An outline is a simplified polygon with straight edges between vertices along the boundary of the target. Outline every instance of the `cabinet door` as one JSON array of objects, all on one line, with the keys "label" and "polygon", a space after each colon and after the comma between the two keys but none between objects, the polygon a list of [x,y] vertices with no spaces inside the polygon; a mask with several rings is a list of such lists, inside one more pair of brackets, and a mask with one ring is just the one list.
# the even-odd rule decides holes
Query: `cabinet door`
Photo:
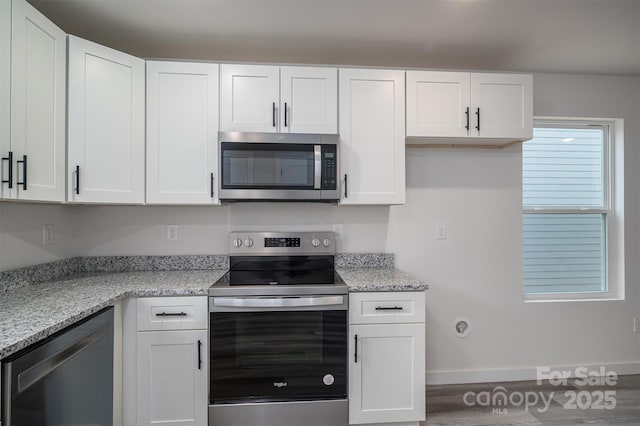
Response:
[{"label": "cabinet door", "polygon": [[338,106],[337,93],[337,68],[290,67],[280,67],[280,132],[333,134],[337,133],[337,110]]},{"label": "cabinet door", "polygon": [[[425,324],[376,324],[374,325],[350,325],[350,334],[349,363],[350,367],[349,384],[349,424],[389,423],[419,421],[425,420]],[[357,346],[357,363],[356,360],[356,344]]]},{"label": "cabinet door", "polygon": [[[11,57],[11,0],[0,0],[0,159],[0,181],[8,181],[9,165],[9,159],[8,155],[11,150],[10,139],[10,79]],[[10,198],[11,190],[7,182],[0,182],[0,199],[6,198]]]},{"label": "cabinet door", "polygon": [[207,384],[208,375],[207,371],[207,330],[185,330],[176,331],[140,332],[137,338],[137,399],[138,425],[148,425],[159,424],[175,426],[192,425],[206,426],[208,401]]},{"label": "cabinet door", "polygon": [[266,132],[278,132],[279,84],[279,67],[275,66],[249,65],[234,65],[222,64],[220,68],[220,131]]},{"label": "cabinet door", "polygon": [[146,199],[148,204],[198,204],[209,205],[218,203],[215,187],[217,174],[218,88],[218,64],[169,62],[147,62],[147,186]]},{"label": "cabinet door", "polygon": [[[65,201],[66,95],[66,34],[24,0],[14,0],[12,6],[12,50],[11,105],[11,148],[14,158],[14,199],[48,201]],[[26,180],[26,185],[17,183]]]},{"label": "cabinet door", "polygon": [[405,200],[405,102],[404,71],[388,70],[340,69],[339,97],[340,131],[340,165],[342,184],[341,204],[403,204]]},{"label": "cabinet door", "polygon": [[145,62],[139,58],[69,35],[68,100],[68,202],[122,203],[144,203],[145,160],[144,156],[145,114]]},{"label": "cabinet door", "polygon": [[525,140],[533,138],[533,108],[532,75],[478,73],[471,73],[472,126],[470,134],[484,138],[498,138],[518,140]]},{"label": "cabinet door", "polygon": [[407,136],[426,137],[466,137],[470,126],[468,121],[470,104],[470,73],[461,72],[407,71]]}]

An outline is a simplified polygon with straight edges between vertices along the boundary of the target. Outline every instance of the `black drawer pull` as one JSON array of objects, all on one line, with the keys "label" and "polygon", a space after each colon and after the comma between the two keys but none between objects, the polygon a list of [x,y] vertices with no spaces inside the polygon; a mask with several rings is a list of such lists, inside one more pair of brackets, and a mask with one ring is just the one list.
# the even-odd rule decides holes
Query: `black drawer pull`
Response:
[{"label": "black drawer pull", "polygon": [[344,197],[347,198],[348,196],[347,176],[347,175],[348,174],[345,174],[344,181]]},{"label": "black drawer pull", "polygon": [[399,306],[387,307],[383,307],[379,306],[375,308],[376,311],[389,310],[403,310],[403,307]]},{"label": "black drawer pull", "polygon": [[7,183],[9,189],[13,189],[13,152],[9,151],[7,157],[2,157],[2,161],[8,161],[8,177],[5,181],[3,178],[2,183]]},{"label": "black drawer pull", "polygon": [[354,362],[357,363],[358,361],[358,337],[357,333],[354,337],[355,346],[354,353]]},{"label": "black drawer pull", "polygon": [[276,105],[274,101],[272,104],[272,126],[275,127],[276,127]]},{"label": "black drawer pull", "polygon": [[162,313],[156,313],[155,315],[159,317],[178,316],[187,316],[187,313],[183,312],[175,313],[160,312]]},{"label": "black drawer pull", "polygon": [[25,192],[27,189],[27,159],[27,155],[23,155],[23,159],[21,160],[16,161],[17,164],[22,164],[22,182],[18,181],[17,180],[17,185],[22,185],[22,188]]},{"label": "black drawer pull", "polygon": [[465,129],[468,131],[470,127],[470,119],[469,112],[470,114],[470,109],[471,108],[467,107],[465,112],[466,116],[466,124]]},{"label": "black drawer pull", "polygon": [[76,167],[75,174],[76,182],[75,191],[76,195],[79,195],[80,193],[80,167],[78,164]]}]

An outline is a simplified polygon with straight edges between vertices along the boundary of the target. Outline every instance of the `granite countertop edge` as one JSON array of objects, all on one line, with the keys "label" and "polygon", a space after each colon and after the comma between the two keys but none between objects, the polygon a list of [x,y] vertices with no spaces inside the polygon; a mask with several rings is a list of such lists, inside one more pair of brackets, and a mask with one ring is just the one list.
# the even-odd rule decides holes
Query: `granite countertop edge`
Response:
[{"label": "granite countertop edge", "polygon": [[[0,305],[11,306],[13,296],[25,306],[16,308],[8,316],[0,317],[0,333],[11,336],[4,343],[0,337],[0,359],[6,358],[35,343],[107,307],[112,306],[129,297],[180,296],[199,296],[208,294],[208,289],[226,270],[214,271],[187,271],[123,272],[84,274],[31,285],[26,288],[11,290],[3,294],[3,300]],[[350,292],[428,291],[428,285],[395,268],[365,268],[340,268],[336,270],[348,287]],[[39,304],[39,293],[47,295]],[[31,315],[36,306],[40,308],[36,315]],[[12,313],[22,318],[11,318]]]}]

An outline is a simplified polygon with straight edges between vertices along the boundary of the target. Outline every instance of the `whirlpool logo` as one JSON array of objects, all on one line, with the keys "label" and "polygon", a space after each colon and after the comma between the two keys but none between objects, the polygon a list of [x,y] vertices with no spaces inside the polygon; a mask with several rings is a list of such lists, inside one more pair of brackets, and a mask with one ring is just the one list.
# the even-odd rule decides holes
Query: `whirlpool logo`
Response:
[{"label": "whirlpool logo", "polygon": [[288,383],[286,382],[273,382],[273,386],[277,388],[287,387],[288,385]]}]

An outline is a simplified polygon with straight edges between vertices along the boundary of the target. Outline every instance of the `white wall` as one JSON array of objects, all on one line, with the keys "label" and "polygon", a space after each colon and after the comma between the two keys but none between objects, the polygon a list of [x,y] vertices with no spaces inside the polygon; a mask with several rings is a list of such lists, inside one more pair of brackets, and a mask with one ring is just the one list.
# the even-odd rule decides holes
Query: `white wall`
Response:
[{"label": "white wall", "polygon": [[[638,199],[640,123],[640,78],[542,74],[534,77],[534,114],[547,116],[620,117],[625,119],[626,139],[626,300],[570,303],[524,303],[521,288],[521,170],[520,147],[514,146],[503,150],[409,149],[407,157],[407,205],[391,209],[388,233],[388,250],[397,253],[397,266],[425,279],[432,284],[427,297],[427,372],[430,383],[489,379],[500,380],[536,377],[531,367],[606,364],[620,372],[640,372],[640,335],[633,334],[633,316],[640,316],[640,291],[638,283],[638,230],[639,206]],[[465,317],[471,322],[471,335],[464,340],[454,336],[453,323],[457,317]],[[447,222],[449,238],[443,242],[434,239],[434,230],[436,222]]]},{"label": "white wall", "polygon": [[[77,213],[72,207],[57,205],[20,204],[16,203],[0,203],[0,271],[58,260],[76,255],[75,220]],[[43,246],[43,232],[42,228],[44,224],[54,224],[54,244]]]},{"label": "white wall", "polygon": [[[324,204],[254,203],[214,207],[143,206],[81,207],[78,217],[78,245],[83,255],[194,254],[228,253],[227,235],[231,231],[262,230],[318,230],[323,231],[332,230],[335,223],[343,226],[343,238],[337,241],[337,251],[356,252],[385,251],[389,207],[340,207]],[[169,223],[178,225],[178,242],[169,242],[166,238],[166,227]]]},{"label": "white wall", "polygon": [[[219,207],[62,207],[0,204],[2,255],[1,266],[36,263],[68,253],[82,255],[226,253],[226,236],[230,230],[257,229],[330,230],[335,223],[345,226],[339,252],[386,251],[397,253],[397,266],[431,283],[427,297],[427,374],[431,383],[442,382],[528,378],[537,366],[608,364],[622,372],[640,372],[640,335],[632,334],[632,317],[640,315],[639,269],[640,201],[638,195],[640,143],[640,77],[625,77],[543,74],[534,76],[535,115],[625,118],[626,134],[626,301],[523,304],[521,285],[521,170],[519,145],[500,150],[413,148],[407,150],[407,205],[390,207],[342,207],[313,204],[244,204]],[[39,226],[53,216],[70,235],[76,234],[75,245],[64,244],[53,252],[38,247]],[[469,319],[473,331],[467,339],[458,339],[453,332],[453,322],[459,315]],[[179,241],[167,243],[164,229],[167,224],[179,224]],[[434,240],[436,222],[448,223],[448,240]],[[5,253],[15,250],[23,255],[5,258]]]}]

